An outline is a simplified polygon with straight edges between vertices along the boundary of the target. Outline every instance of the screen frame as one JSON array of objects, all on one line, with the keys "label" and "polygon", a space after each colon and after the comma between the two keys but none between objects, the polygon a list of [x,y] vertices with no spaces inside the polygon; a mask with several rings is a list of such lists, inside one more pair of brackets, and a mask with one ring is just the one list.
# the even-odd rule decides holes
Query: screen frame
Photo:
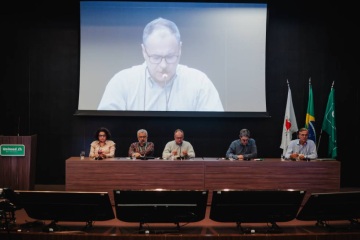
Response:
[{"label": "screen frame", "polygon": [[74,114],[74,116],[80,116],[78,117],[87,116],[114,116],[131,117],[135,116],[142,117],[215,117],[232,118],[236,117],[249,118],[271,118],[271,115],[267,112],[203,112],[181,111],[113,111],[107,110],[109,111],[101,110],[77,110]]},{"label": "screen frame", "polygon": [[[78,103],[78,108],[73,115],[78,116],[136,116],[143,117],[141,116],[150,117],[230,117],[259,118],[267,118],[271,117],[267,110],[259,112],[254,111],[246,112],[245,111],[239,112],[232,111],[216,112],[200,111],[202,112],[184,111],[132,111],[124,110],[126,111],[114,110],[108,110],[110,111],[102,110],[92,110],[80,109]],[[225,5],[240,4],[261,4],[266,5],[266,12],[268,11],[267,2],[265,1],[241,1],[234,3],[213,2],[210,4],[221,4]],[[265,106],[266,104],[266,75],[264,72],[264,78],[265,84],[264,88],[265,100]],[[267,33],[265,31],[265,53],[266,51],[266,38]],[[267,19],[268,17],[267,13],[266,20],[266,30],[268,23]],[[194,3],[208,4],[205,2],[201,2],[196,2]],[[266,73],[266,60],[265,62],[264,70]],[[128,1],[129,3],[134,2],[142,2],[140,1]],[[171,4],[173,2],[168,0],[167,4]],[[159,3],[160,2],[152,1],[155,3]],[[187,1],[182,2],[189,4]],[[87,1],[79,1],[82,2],[89,2]],[[264,108],[267,109],[267,106]]]}]

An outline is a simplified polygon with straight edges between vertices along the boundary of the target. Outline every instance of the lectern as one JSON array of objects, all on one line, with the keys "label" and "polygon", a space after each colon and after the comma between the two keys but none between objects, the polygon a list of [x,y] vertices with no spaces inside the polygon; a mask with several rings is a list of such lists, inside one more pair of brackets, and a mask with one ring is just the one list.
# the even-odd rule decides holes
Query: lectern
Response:
[{"label": "lectern", "polygon": [[0,145],[4,146],[5,145],[23,145],[25,149],[23,156],[14,156],[0,155],[0,188],[8,188],[22,190],[33,190],[35,183],[36,151],[37,135],[33,135],[29,136],[0,136]]}]

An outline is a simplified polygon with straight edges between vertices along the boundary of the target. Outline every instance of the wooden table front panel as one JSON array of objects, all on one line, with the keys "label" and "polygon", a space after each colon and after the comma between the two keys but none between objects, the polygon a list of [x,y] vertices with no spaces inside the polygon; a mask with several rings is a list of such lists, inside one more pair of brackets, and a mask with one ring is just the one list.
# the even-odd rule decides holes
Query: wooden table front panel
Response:
[{"label": "wooden table front panel", "polygon": [[227,160],[211,161],[205,161],[205,189],[222,189],[226,188],[233,189],[298,189],[302,190],[313,189],[340,189],[340,163],[336,161],[282,161],[278,159],[267,159],[263,161],[231,161]]},{"label": "wooden table front panel", "polygon": [[266,159],[263,161],[235,161],[212,159],[184,160],[186,161],[146,160],[112,159],[98,161],[88,159],[82,160],[78,157],[73,157],[66,160],[66,191],[108,191],[113,204],[113,189],[132,189],[136,190],[143,189],[152,189],[159,188],[177,190],[209,190],[209,200],[211,200],[212,190],[227,189],[297,189],[311,192],[325,190],[336,190],[340,189],[340,161],[282,161],[279,159]]},{"label": "wooden table front panel", "polygon": [[113,202],[113,189],[137,189],[153,189],[157,188],[177,190],[204,190],[204,170],[203,161],[177,161],[155,160],[129,160],[125,159],[115,160],[111,159],[98,161],[89,159],[81,160],[77,156],[66,160],[66,191],[108,191]]}]

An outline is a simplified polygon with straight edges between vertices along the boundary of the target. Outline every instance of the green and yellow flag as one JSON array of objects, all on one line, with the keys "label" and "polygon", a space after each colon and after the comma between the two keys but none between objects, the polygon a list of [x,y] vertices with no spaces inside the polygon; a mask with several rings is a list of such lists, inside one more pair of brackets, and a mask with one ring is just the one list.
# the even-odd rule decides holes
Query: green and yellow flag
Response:
[{"label": "green and yellow flag", "polygon": [[314,141],[316,144],[316,139],[315,122],[314,103],[313,98],[313,94],[312,89],[311,80],[309,80],[309,91],[308,104],[307,111],[306,115],[305,126],[308,130],[308,135],[309,133],[308,139],[310,139]]}]

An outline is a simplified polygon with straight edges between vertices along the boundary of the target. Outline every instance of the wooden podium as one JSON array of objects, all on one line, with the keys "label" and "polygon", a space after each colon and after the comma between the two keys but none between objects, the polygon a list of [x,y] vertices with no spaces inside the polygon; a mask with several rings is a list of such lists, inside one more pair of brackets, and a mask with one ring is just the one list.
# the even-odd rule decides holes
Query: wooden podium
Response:
[{"label": "wooden podium", "polygon": [[25,147],[25,156],[0,156],[0,188],[9,188],[15,190],[34,190],[35,182],[35,178],[36,156],[37,135],[33,135],[29,136],[0,136],[0,145],[5,144],[23,144]]}]

